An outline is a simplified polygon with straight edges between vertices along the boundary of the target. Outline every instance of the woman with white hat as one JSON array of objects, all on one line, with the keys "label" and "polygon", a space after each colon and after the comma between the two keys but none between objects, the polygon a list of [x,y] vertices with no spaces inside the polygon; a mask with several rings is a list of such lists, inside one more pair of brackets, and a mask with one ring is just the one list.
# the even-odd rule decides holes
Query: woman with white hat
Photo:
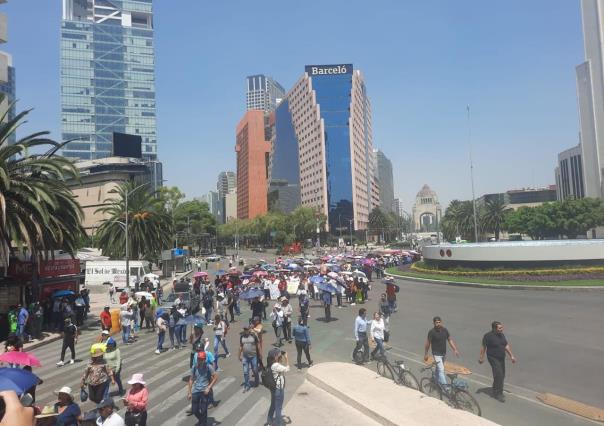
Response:
[{"label": "woman with white hat", "polygon": [[64,426],[77,426],[79,421],[81,420],[81,411],[79,406],[74,401],[71,387],[65,386],[55,392],[58,398],[58,402],[54,404],[54,411],[59,414],[56,418],[56,424]]},{"label": "woman with white hat", "polygon": [[127,408],[127,411],[125,415],[125,422],[126,426],[137,425],[142,426],[146,426],[148,395],[148,391],[145,386],[146,384],[142,373],[135,373],[128,382],[131,386],[131,388],[123,399],[124,404]]}]

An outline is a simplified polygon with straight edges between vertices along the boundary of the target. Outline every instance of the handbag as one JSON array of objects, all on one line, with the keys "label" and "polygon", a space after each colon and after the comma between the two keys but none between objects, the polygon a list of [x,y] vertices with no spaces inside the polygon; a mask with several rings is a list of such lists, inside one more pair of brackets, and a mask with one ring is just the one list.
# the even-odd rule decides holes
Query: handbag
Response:
[{"label": "handbag", "polygon": [[82,403],[87,401],[88,399],[88,394],[85,389],[82,388],[80,391],[80,399]]},{"label": "handbag", "polygon": [[141,412],[138,412],[126,411],[125,416],[125,423],[128,424],[138,425],[141,419]]}]

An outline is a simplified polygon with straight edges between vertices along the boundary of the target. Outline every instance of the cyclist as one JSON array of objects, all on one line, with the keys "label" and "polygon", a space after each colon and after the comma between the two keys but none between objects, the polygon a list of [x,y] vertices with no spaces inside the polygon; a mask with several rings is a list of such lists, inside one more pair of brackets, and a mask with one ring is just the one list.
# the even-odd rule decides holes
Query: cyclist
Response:
[{"label": "cyclist", "polygon": [[434,327],[429,331],[425,344],[425,348],[424,361],[428,362],[428,352],[431,347],[432,349],[432,353],[436,366],[434,374],[434,379],[447,391],[449,386],[447,382],[444,368],[444,364],[446,356],[447,342],[448,342],[457,357],[461,356],[449,332],[442,324],[442,319],[438,316],[433,317],[433,323]]}]

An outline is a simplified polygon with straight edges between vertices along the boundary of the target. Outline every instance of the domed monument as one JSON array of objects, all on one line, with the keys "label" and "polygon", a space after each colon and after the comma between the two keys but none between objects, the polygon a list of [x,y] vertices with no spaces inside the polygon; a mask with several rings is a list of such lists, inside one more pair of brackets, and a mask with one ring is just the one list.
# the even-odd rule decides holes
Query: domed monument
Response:
[{"label": "domed monument", "polygon": [[416,201],[413,207],[414,231],[417,232],[435,232],[437,229],[437,220],[441,220],[442,216],[442,212],[437,195],[426,183],[416,195]]}]

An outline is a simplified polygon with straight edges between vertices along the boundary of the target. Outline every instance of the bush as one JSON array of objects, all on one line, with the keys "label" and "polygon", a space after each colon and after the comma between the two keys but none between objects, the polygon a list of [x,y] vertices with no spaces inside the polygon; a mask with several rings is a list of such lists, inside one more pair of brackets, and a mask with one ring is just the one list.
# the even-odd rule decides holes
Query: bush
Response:
[{"label": "bush", "polygon": [[465,276],[469,277],[474,276],[480,277],[491,276],[514,276],[551,275],[562,275],[589,274],[604,273],[604,266],[561,266],[556,268],[538,269],[523,268],[513,269],[500,267],[487,270],[481,270],[468,268],[464,268],[459,266],[449,269],[441,269],[427,265],[423,262],[418,262],[412,265],[410,269],[416,272],[456,276]]}]

